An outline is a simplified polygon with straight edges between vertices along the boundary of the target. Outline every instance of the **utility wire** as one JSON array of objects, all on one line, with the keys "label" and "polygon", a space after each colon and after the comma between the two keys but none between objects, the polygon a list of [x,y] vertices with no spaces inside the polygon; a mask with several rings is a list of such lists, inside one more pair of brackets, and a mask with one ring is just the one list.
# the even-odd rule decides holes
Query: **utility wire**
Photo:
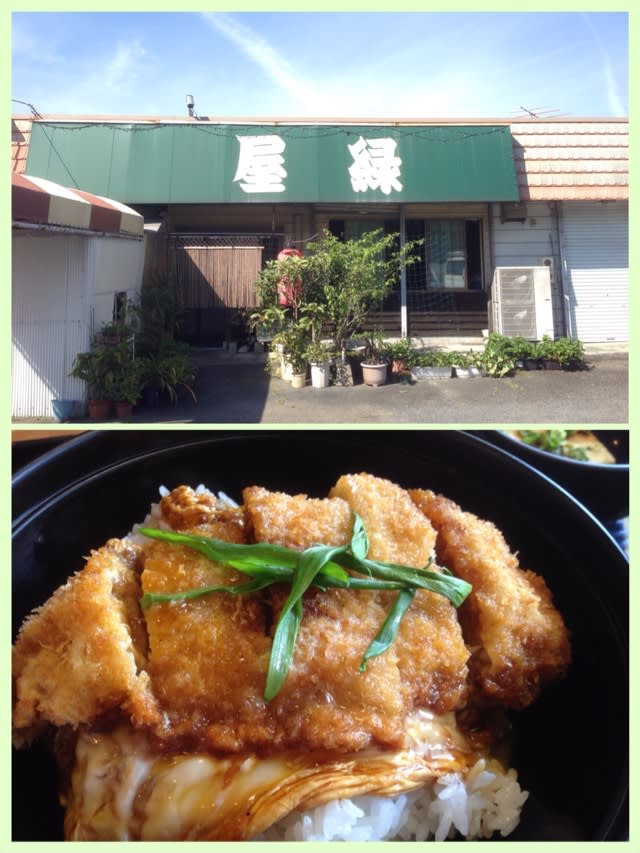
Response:
[{"label": "utility wire", "polygon": [[32,113],[35,118],[42,119],[43,117],[31,103],[16,99],[12,98],[12,102],[21,104],[28,107]]}]

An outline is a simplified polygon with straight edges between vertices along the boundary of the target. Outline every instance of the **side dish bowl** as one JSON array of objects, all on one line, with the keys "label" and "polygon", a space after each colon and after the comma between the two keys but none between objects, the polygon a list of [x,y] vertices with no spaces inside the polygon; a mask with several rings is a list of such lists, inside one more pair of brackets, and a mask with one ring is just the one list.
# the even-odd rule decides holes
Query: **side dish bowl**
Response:
[{"label": "side dish bowl", "polygon": [[[341,473],[366,471],[393,480],[402,486],[430,488],[455,500],[466,509],[497,524],[524,566],[544,576],[571,632],[574,659],[567,680],[547,690],[529,710],[513,714],[513,765],[523,787],[531,792],[519,826],[508,841],[614,841],[628,838],[628,559],[602,525],[574,497],[526,463],[474,434],[452,431],[179,431],[98,431],[75,438],[18,471],[13,480],[13,636],[29,610],[41,604],[73,572],[83,567],[83,557],[110,537],[124,536],[158,498],[158,487],[202,483],[240,500],[243,485],[258,484],[274,489],[323,497]],[[12,770],[13,836],[14,841],[62,840],[62,815],[57,803],[56,772],[43,746],[14,753]]]},{"label": "side dish bowl", "polygon": [[629,514],[629,433],[625,430],[597,430],[593,433],[617,459],[614,464],[584,461],[557,454],[525,443],[504,430],[485,434],[489,440],[537,468],[570,492],[599,518],[610,522]]}]

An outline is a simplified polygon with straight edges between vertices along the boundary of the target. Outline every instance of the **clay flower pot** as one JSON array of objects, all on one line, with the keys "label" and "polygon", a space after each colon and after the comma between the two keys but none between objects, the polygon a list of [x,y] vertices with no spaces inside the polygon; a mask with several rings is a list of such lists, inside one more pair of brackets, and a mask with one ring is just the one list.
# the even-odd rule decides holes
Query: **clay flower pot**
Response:
[{"label": "clay flower pot", "polygon": [[362,364],[363,382],[368,385],[375,386],[380,386],[386,384],[387,380],[387,373],[388,367],[387,363],[375,364],[367,364],[363,362]]},{"label": "clay flower pot", "polygon": [[93,420],[107,420],[111,411],[111,401],[107,399],[103,399],[101,400],[88,400],[88,408],[89,418]]}]

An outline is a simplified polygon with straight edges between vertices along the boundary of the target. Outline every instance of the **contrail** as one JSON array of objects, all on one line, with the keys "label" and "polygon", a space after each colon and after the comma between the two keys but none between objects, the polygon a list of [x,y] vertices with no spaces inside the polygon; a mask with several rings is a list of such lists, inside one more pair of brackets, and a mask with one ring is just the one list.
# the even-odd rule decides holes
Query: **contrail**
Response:
[{"label": "contrail", "polygon": [[229,15],[222,13],[202,13],[202,16],[209,25],[235,44],[275,82],[296,100],[307,105],[311,102],[318,99],[318,94],[313,86],[302,80],[300,74],[293,69],[288,61],[277,52],[264,38]]},{"label": "contrail", "polygon": [[615,115],[621,117],[626,115],[626,109],[620,96],[610,60],[606,54],[603,57],[603,70],[607,87],[607,91],[608,101],[611,108]]},{"label": "contrail", "polygon": [[626,116],[627,111],[619,92],[613,69],[607,50],[597,29],[594,25],[590,15],[584,13],[583,19],[588,27],[600,52],[602,60],[602,70],[606,86],[607,96],[608,101],[611,111],[617,116],[622,117]]}]

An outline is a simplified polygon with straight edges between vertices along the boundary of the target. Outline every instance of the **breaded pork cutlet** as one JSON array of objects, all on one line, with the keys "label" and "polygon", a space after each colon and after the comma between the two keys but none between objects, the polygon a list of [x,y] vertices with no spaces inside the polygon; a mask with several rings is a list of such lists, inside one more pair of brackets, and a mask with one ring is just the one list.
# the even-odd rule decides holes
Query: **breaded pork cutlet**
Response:
[{"label": "breaded pork cutlet", "polygon": [[138,549],[115,538],[91,555],[85,567],[57,590],[44,605],[33,613],[22,626],[13,648],[14,700],[13,722],[14,741],[18,745],[28,742],[49,724],[75,726],[93,722],[114,708],[121,708],[139,725],[151,725],[158,722],[159,715],[144,665],[146,650],[146,635],[138,603],[139,590],[138,575],[140,569]]},{"label": "breaded pork cutlet", "polygon": [[463,510],[453,501],[428,490],[411,490],[411,498],[438,532],[436,551],[439,560],[455,574],[472,584],[472,593],[458,611],[466,641],[475,650],[469,662],[470,678],[475,700],[517,709],[527,706],[537,697],[543,683],[564,676],[570,662],[570,647],[568,631],[560,614],[553,605],[551,594],[544,580],[532,571],[523,570],[499,530],[491,523]]},{"label": "breaded pork cutlet", "polygon": [[[185,546],[150,540],[142,546],[111,545],[94,553],[70,592],[63,590],[27,623],[16,644],[16,670],[20,701],[17,718],[29,727],[41,713],[57,724],[93,723],[104,713],[130,714],[141,721],[165,747],[240,752],[248,750],[292,748],[356,751],[373,744],[399,748],[403,741],[405,716],[418,707],[442,713],[460,708],[466,698],[467,653],[454,608],[442,595],[418,590],[396,640],[385,654],[368,661],[365,673],[358,671],[362,656],[380,628],[395,594],[373,590],[309,590],[303,601],[304,613],[290,671],[281,692],[269,702],[263,698],[274,624],[288,590],[282,586],[245,597],[217,594],[190,600],[159,603],[140,614],[136,607],[136,594],[176,592],[214,584],[238,584],[244,579],[239,572],[212,562]],[[330,498],[316,499],[272,493],[258,487],[245,489],[243,523],[234,511],[222,510],[183,487],[161,500],[162,522],[237,543],[253,538],[302,550],[316,543],[343,545],[350,539],[355,509],[372,532],[370,557],[421,567],[428,564],[436,537],[431,526],[400,487],[367,475],[342,477]],[[75,619],[66,611],[55,646],[83,649],[85,635],[96,644],[95,626],[116,625],[118,630],[104,631],[105,658],[78,658],[78,680],[70,696],[81,697],[80,682],[94,671],[109,670],[91,694],[94,707],[68,715],[65,708],[41,702],[36,691],[62,697],[41,674],[43,667],[51,670],[49,624],[60,607],[76,609]],[[131,635],[125,606],[111,577],[121,571],[122,554],[128,554],[131,609],[145,629]],[[76,585],[84,586],[99,583],[101,597],[71,595]],[[38,675],[26,680],[22,662]],[[118,676],[117,691],[109,683],[124,669],[128,677]]]},{"label": "breaded pork cutlet", "polygon": [[[369,660],[366,675],[359,672],[361,657],[381,626],[395,593],[332,589],[321,593],[314,589],[305,594],[303,616],[292,665],[283,691],[273,702],[276,713],[286,719],[290,732],[302,730],[308,743],[359,750],[372,741],[396,747],[401,743],[404,717],[419,706],[440,713],[457,709],[465,702],[468,652],[453,607],[444,597],[424,590],[418,591],[392,646],[382,656]],[[315,544],[342,545],[349,541],[353,525],[352,512],[358,512],[370,534],[369,558],[418,568],[427,566],[432,555],[436,533],[403,489],[384,479],[364,474],[341,477],[326,500],[270,492],[257,486],[243,490],[248,529],[259,540],[303,550]],[[285,597],[284,591],[281,600],[274,599],[276,615]]]},{"label": "breaded pork cutlet", "polygon": [[[418,590],[403,620],[394,647],[408,706],[428,708],[440,713],[457,709],[465,703],[467,692],[467,664],[469,653],[462,636],[456,609],[445,597],[426,590]],[[369,533],[370,559],[403,564],[413,567],[437,569],[436,564],[430,565],[435,556],[436,530],[415,507],[408,492],[390,481],[367,474],[341,476],[329,495],[342,497],[363,520]]]}]

